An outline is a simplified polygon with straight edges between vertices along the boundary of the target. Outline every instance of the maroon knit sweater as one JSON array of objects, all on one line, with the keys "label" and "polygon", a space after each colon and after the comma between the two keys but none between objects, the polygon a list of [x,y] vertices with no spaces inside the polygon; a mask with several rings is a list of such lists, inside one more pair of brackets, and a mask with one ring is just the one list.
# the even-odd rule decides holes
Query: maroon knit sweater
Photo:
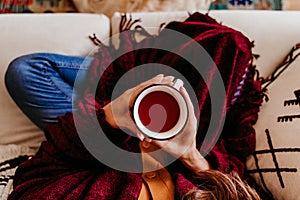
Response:
[{"label": "maroon knit sweater", "polygon": [[[156,49],[142,49],[143,46],[150,43],[163,44],[170,41],[167,34],[162,30],[157,37],[148,37],[143,41],[139,43],[132,40],[132,33],[128,32],[120,38],[120,48],[127,50],[138,47],[136,51],[131,51],[113,62],[111,54],[114,50],[110,47],[101,46],[95,56],[96,58],[90,69],[86,83],[98,83],[96,98],[89,86],[83,89],[83,97],[78,102],[79,109],[77,113],[68,113],[64,116],[59,116],[59,123],[48,126],[46,131],[47,141],[43,142],[37,154],[31,159],[21,164],[16,173],[14,181],[14,190],[8,199],[137,199],[142,185],[142,176],[138,173],[125,173],[108,167],[100,163],[85,149],[78,136],[73,120],[75,116],[86,128],[94,126],[94,122],[88,121],[88,117],[95,109],[97,113],[98,120],[110,139],[122,148],[132,151],[138,151],[138,140],[125,134],[122,130],[110,128],[105,122],[102,108],[110,101],[112,91],[118,79],[125,73],[136,66],[146,63],[161,63],[179,71],[188,80],[196,94],[199,106],[195,106],[197,115],[200,120],[197,138],[198,149],[203,145],[203,141],[211,116],[211,108],[209,94],[209,86],[215,79],[215,71],[209,70],[205,84],[201,75],[185,60],[169,52]],[[204,47],[216,64],[223,79],[226,92],[226,99],[220,99],[221,103],[224,107],[223,120],[226,116],[225,124],[222,130],[220,139],[217,135],[211,139],[218,141],[206,157],[213,168],[225,172],[237,171],[243,178],[244,174],[246,157],[255,150],[255,133],[253,126],[257,119],[257,115],[261,102],[260,83],[254,80],[254,68],[251,64],[252,56],[251,49],[253,45],[244,35],[237,31],[218,23],[209,16],[194,12],[185,22],[172,22],[166,27],[180,32],[189,36]],[[179,200],[183,194],[195,187],[189,171],[177,161],[168,167],[173,179],[176,190],[175,195]],[[189,42],[173,47],[180,51],[189,51]],[[134,77],[144,77],[140,72],[131,77],[132,82],[128,86],[137,84]],[[198,52],[189,52],[196,57]]]}]

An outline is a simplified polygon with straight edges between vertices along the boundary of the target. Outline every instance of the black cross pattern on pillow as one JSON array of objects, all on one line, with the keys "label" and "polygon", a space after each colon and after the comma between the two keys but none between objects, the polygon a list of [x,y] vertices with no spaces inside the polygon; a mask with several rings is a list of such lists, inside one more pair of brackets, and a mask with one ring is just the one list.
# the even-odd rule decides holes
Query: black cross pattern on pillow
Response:
[{"label": "black cross pattern on pillow", "polygon": [[[284,101],[284,106],[295,106],[299,105],[300,107],[300,89],[295,91],[294,92],[294,93],[296,97],[295,99],[288,100]],[[299,110],[299,114],[295,114],[291,115],[280,116],[277,118],[277,122],[291,122],[295,119],[300,119],[300,108]]]},{"label": "black cross pattern on pillow", "polygon": [[0,186],[6,186],[11,178],[12,180],[13,178],[13,176],[7,175],[8,176],[1,175],[0,178]]},{"label": "black cross pattern on pillow", "polygon": [[[278,180],[282,189],[285,187],[284,181],[282,175],[284,173],[295,173],[299,170],[294,166],[288,167],[282,167],[278,161],[276,155],[284,153],[285,154],[296,153],[300,153],[300,148],[274,148],[273,145],[271,135],[269,129],[265,129],[266,136],[268,145],[268,148],[263,150],[258,150],[253,153],[255,164],[256,169],[248,170],[248,174],[253,174],[258,173],[260,181],[263,186],[268,193],[272,195],[272,194],[268,188],[264,178],[263,174],[268,173],[276,173]],[[267,79],[261,78],[262,82],[262,91],[267,91],[270,84],[274,83],[277,78],[300,56],[300,43],[295,44],[291,50],[286,56],[283,60],[276,68],[273,73]],[[262,156],[263,155],[268,155],[272,156],[272,160],[274,165],[272,168],[260,168],[259,162],[258,155]],[[300,89],[294,90],[295,99],[284,100],[284,107],[289,106],[300,106]],[[286,122],[293,122],[294,119],[300,119],[300,108],[299,110],[299,114],[280,116],[277,117],[277,123]],[[267,102],[270,100],[266,94],[265,97],[265,101]]]},{"label": "black cross pattern on pillow", "polygon": [[[269,149],[256,151],[253,155],[255,161],[256,169],[252,170],[248,170],[249,173],[258,173],[260,178],[261,182],[266,190],[270,193],[271,193],[268,189],[263,176],[263,173],[276,173],[280,184],[281,188],[285,187],[283,178],[282,177],[282,173],[293,173],[297,172],[297,168],[283,168],[279,166],[279,163],[275,154],[282,153],[300,152],[300,148],[274,148],[273,145],[271,135],[269,129],[266,129],[265,131],[267,139]],[[259,163],[258,155],[262,155],[264,154],[269,154],[272,156],[272,160],[274,164],[274,168],[260,168]],[[293,99],[284,101],[284,106],[300,106],[300,89],[293,92],[297,98]],[[299,115],[292,115],[280,116],[277,118],[277,122],[291,122],[294,120],[292,119],[300,118],[300,108],[299,111]]]},{"label": "black cross pattern on pillow", "polygon": [[[23,162],[29,159],[30,157],[31,156],[23,155],[25,156],[20,156],[9,160],[5,160],[5,161],[0,163],[0,173],[16,168],[18,166]],[[4,186],[7,185],[8,181],[13,178],[13,175],[2,175],[0,174],[0,186]]]},{"label": "black cross pattern on pillow", "polygon": [[[273,145],[271,135],[268,128],[265,131],[267,139],[269,149],[255,151],[255,153],[253,154],[255,162],[256,167],[257,168],[252,170],[248,170],[248,173],[252,174],[254,173],[258,173],[260,178],[261,182],[266,190],[271,194],[267,186],[263,176],[263,173],[276,173],[280,184],[281,188],[285,187],[283,178],[282,177],[282,173],[295,173],[297,172],[297,168],[293,167],[287,168],[280,167],[279,163],[277,159],[276,154],[281,153],[295,153],[300,152],[300,148],[274,148]],[[258,155],[262,155],[265,154],[269,154],[272,156],[272,160],[274,164],[274,168],[262,168],[259,166],[259,162]]]}]

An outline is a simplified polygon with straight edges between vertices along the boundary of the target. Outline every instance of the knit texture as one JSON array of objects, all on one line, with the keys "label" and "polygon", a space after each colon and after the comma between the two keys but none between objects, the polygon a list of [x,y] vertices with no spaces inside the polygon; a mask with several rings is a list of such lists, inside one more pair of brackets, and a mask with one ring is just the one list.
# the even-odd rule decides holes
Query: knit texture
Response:
[{"label": "knit texture", "polygon": [[[227,98],[219,100],[223,106],[221,119],[226,118],[224,129],[217,129],[214,137],[209,141],[203,142],[211,115],[211,104],[209,96],[209,88],[216,78],[216,70],[210,70],[209,65],[202,65],[207,68],[209,78],[204,81],[202,77],[193,67],[190,63],[173,53],[157,49],[142,49],[150,43],[161,44],[172,42],[163,29],[158,36],[150,36],[139,43],[132,39],[133,32],[127,32],[120,37],[120,49],[116,50],[111,47],[101,46],[95,56],[95,60],[89,70],[86,87],[82,89],[83,97],[77,101],[78,113],[68,113],[64,116],[59,116],[59,123],[48,126],[46,133],[47,141],[43,142],[37,154],[31,159],[20,166],[16,173],[13,192],[9,199],[137,199],[142,185],[142,175],[137,173],[127,173],[115,170],[100,163],[85,149],[78,136],[73,120],[74,118],[81,123],[88,133],[89,128],[94,127],[99,123],[111,141],[120,147],[129,151],[139,152],[137,138],[129,136],[119,129],[112,129],[104,120],[104,114],[102,108],[110,101],[113,89],[122,75],[135,67],[147,63],[160,63],[175,69],[186,77],[196,94],[198,100],[195,111],[199,120],[199,126],[197,136],[198,149],[202,146],[209,147],[211,143],[217,142],[206,157],[213,168],[228,173],[234,171],[244,178],[245,164],[245,158],[255,151],[255,132],[252,126],[256,121],[261,101],[260,82],[254,80],[254,68],[251,64],[252,56],[251,49],[253,45],[242,33],[220,24],[210,17],[199,13],[194,13],[185,22],[170,22],[166,28],[178,31],[191,37],[205,49],[214,61],[223,79]],[[182,195],[195,187],[193,183],[192,174],[180,163],[176,161],[168,167],[175,185],[175,199],[180,199]],[[191,43],[185,43],[173,47],[175,49],[198,56],[189,45]],[[128,87],[138,84],[135,77],[144,77],[146,72],[137,72],[128,80]],[[120,51],[124,47],[127,53],[116,60],[111,59],[114,51]],[[98,120],[88,120],[96,109]],[[98,82],[96,95],[92,93],[94,82]],[[217,133],[222,130],[220,139]],[[129,51],[134,48],[139,50]],[[217,124],[221,124],[221,120]]]}]

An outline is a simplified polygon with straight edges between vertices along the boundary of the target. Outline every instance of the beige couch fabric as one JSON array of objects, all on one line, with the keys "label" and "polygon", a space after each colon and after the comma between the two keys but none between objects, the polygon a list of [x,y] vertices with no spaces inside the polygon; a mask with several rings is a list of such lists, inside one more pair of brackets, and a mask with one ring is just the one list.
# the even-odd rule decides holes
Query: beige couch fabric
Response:
[{"label": "beige couch fabric", "polygon": [[[293,45],[299,42],[300,28],[300,12],[266,11],[260,11],[252,10],[248,11],[232,10],[211,10],[208,14],[221,23],[240,31],[247,36],[250,40],[254,41],[254,46],[253,53],[260,55],[260,58],[255,62],[262,76],[267,76],[271,74],[274,69],[282,60]],[[185,20],[188,16],[188,12],[161,12],[159,13],[132,13],[133,19],[141,19],[141,25],[152,33],[157,33],[159,25],[163,23],[167,23],[173,20]],[[112,19],[112,34],[118,33],[119,29],[118,25],[120,20],[120,13],[115,13]],[[116,46],[119,41],[115,41]],[[208,13],[205,11],[201,11],[199,12]]]},{"label": "beige couch fabric", "polygon": [[247,164],[248,168],[255,179],[259,183],[267,190],[271,192],[277,199],[298,200],[300,196],[299,184],[300,178],[300,134],[300,81],[299,77],[300,71],[300,49],[297,49],[290,58],[293,60],[291,64],[280,67],[276,74],[277,78],[268,83],[267,90],[268,101],[264,101],[259,114],[259,119],[255,127],[257,138],[256,151],[254,155],[249,157]]},{"label": "beige couch fabric", "polygon": [[110,25],[107,17],[99,14],[13,14],[8,15],[0,15],[1,33],[0,42],[2,47],[0,57],[0,119],[0,144],[22,144],[37,147],[44,138],[43,133],[32,123],[28,119],[15,104],[7,92],[4,83],[5,72],[9,63],[15,58],[22,55],[37,52],[49,52],[73,55],[87,55],[95,46],[89,39],[89,34],[96,33],[98,37],[104,40],[109,37]]}]

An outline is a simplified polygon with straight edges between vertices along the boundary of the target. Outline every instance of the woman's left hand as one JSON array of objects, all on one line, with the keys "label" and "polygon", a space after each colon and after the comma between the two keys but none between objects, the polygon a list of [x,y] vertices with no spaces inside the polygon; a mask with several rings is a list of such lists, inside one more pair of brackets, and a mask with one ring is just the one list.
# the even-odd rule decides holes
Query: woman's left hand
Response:
[{"label": "woman's left hand", "polygon": [[210,169],[210,165],[197,149],[196,146],[197,123],[197,119],[194,112],[194,108],[189,96],[187,92],[184,87],[180,87],[180,92],[183,96],[187,103],[189,114],[187,123],[184,129],[180,134],[169,140],[161,141],[157,140],[153,140],[146,138],[145,140],[162,149],[177,158],[179,158],[186,167],[195,172],[201,170],[205,170]]}]

